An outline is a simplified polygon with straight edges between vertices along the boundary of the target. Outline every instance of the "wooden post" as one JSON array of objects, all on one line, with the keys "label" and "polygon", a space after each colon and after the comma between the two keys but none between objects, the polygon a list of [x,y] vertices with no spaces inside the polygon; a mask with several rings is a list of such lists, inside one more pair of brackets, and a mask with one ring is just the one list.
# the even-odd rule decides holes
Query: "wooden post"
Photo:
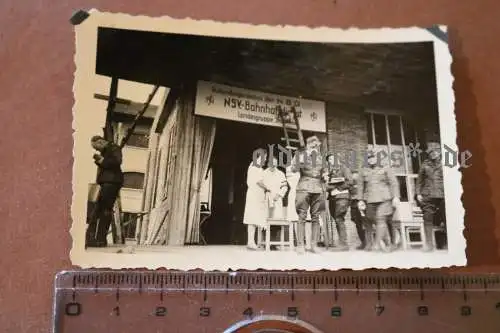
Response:
[{"label": "wooden post", "polygon": [[109,97],[107,108],[105,127],[104,139],[108,141],[113,141],[114,136],[113,135],[113,130],[112,123],[114,110],[116,105],[118,86],[118,77],[112,77],[111,81]]},{"label": "wooden post", "polygon": [[[108,103],[106,113],[106,117],[104,131],[104,139],[110,142],[114,141],[113,125],[112,127],[113,116],[116,104],[118,88],[118,77],[112,77],[111,82]],[[121,208],[119,204],[120,200],[120,196],[118,194],[114,208],[113,221],[111,230],[112,232],[113,243],[117,244],[121,244],[121,239],[122,234],[121,225]]]}]

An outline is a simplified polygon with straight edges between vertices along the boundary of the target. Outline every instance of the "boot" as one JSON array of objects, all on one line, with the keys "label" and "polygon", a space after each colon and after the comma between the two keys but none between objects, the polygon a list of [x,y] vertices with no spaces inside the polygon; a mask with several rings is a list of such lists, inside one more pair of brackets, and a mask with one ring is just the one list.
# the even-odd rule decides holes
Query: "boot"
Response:
[{"label": "boot", "polygon": [[339,238],[339,243],[337,247],[336,248],[337,251],[348,251],[349,247],[347,243],[347,235],[345,221],[341,220],[337,220],[336,225],[337,223],[337,227]]},{"label": "boot", "polygon": [[371,223],[367,223],[365,224],[364,233],[364,237],[365,243],[364,250],[367,251],[371,251],[373,247],[373,226]]},{"label": "boot", "polygon": [[318,248],[318,243],[320,236],[320,227],[319,223],[312,223],[312,232],[311,239],[311,252],[316,253],[320,253],[321,251],[319,247]]},{"label": "boot", "polygon": [[111,225],[113,217],[112,215],[112,211],[107,210],[103,212],[99,221],[97,228],[96,241],[96,245],[99,247],[107,247],[107,235]]},{"label": "boot", "polygon": [[424,224],[425,242],[423,249],[424,252],[430,252],[434,250],[433,241],[433,225],[431,224]]},{"label": "boot", "polygon": [[389,228],[386,228],[385,235],[383,238],[383,242],[385,245],[384,251],[386,252],[390,252],[394,251],[395,247],[394,248],[393,240],[389,231]]},{"label": "boot", "polygon": [[296,249],[297,253],[302,254],[305,252],[304,244],[305,236],[305,223],[301,222],[298,222],[297,225],[297,247]]},{"label": "boot", "polygon": [[377,221],[375,228],[375,237],[373,247],[373,251],[382,251],[381,243],[387,235],[386,234],[387,228],[385,222],[386,221]]},{"label": "boot", "polygon": [[361,243],[356,249],[361,250],[365,248],[367,244],[366,243],[366,232],[360,224],[358,224],[360,223],[356,224],[357,233]]},{"label": "boot", "polygon": [[308,222],[307,222],[303,225],[305,225],[305,231],[304,235],[305,239],[305,249],[306,251],[310,251],[312,247],[312,223]]}]

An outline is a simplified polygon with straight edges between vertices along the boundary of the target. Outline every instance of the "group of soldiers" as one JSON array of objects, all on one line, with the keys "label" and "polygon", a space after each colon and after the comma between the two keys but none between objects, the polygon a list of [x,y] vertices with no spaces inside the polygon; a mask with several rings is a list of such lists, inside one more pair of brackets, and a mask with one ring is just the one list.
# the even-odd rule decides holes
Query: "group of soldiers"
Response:
[{"label": "group of soldiers", "polygon": [[[394,231],[392,227],[393,217],[400,200],[399,184],[391,168],[383,165],[373,151],[368,151],[366,157],[367,164],[357,173],[353,173],[345,166],[335,162],[335,156],[331,154],[326,157],[326,164],[320,151],[321,142],[315,135],[306,139],[306,147],[297,152],[287,170],[287,174],[298,174],[299,178],[294,191],[295,200],[289,203],[296,213],[297,252],[305,253],[305,243],[311,244],[308,250],[319,253],[320,225],[320,218],[330,220],[336,226],[339,240],[332,249],[343,251],[349,250],[345,219],[348,209],[362,245],[357,248],[369,251],[392,251],[396,248]],[[96,206],[89,217],[86,235],[86,247],[107,247],[106,236],[112,220],[113,206],[123,184],[123,174],[121,169],[122,155],[119,147],[99,136],[94,136],[91,140],[92,147],[98,152],[93,157],[98,169],[97,182],[100,188]],[[420,167],[416,188],[416,199],[423,212],[425,240],[424,251],[433,251],[434,225],[445,226],[446,220],[444,204],[443,172],[439,144],[428,144],[427,157]],[[247,193],[247,206],[244,221],[248,226],[248,246],[255,249],[254,237],[256,229],[255,220],[259,210],[255,209],[266,195],[266,184],[260,180],[262,169],[251,166],[249,170],[255,173],[256,189]],[[311,233],[306,235],[306,221],[311,223]],[[275,187],[281,188],[279,181]],[[258,205],[250,205],[252,201]],[[278,193],[277,198],[283,196]],[[266,220],[264,216],[259,220]]]},{"label": "group of soldiers", "polygon": [[[333,154],[326,156],[326,164],[320,151],[320,141],[315,135],[307,139],[305,148],[295,154],[290,167],[290,172],[298,172],[300,176],[296,189],[295,207],[298,215],[297,228],[297,252],[305,253],[304,241],[312,245],[308,250],[315,252],[321,252],[318,246],[320,235],[320,217],[330,219],[336,227],[339,241],[331,249],[342,251],[349,250],[345,219],[348,209],[354,223],[361,243],[359,250],[393,252],[397,247],[393,224],[393,217],[400,202],[400,188],[395,175],[389,166],[384,166],[373,151],[368,151],[366,155],[366,163],[359,173],[352,173],[349,168],[338,163]],[[445,223],[443,175],[439,145],[429,143],[426,158],[419,171],[416,189],[416,199],[423,213],[425,240],[423,251],[434,250],[433,239],[434,226]],[[310,221],[312,230],[310,239],[306,239],[305,224]]]}]

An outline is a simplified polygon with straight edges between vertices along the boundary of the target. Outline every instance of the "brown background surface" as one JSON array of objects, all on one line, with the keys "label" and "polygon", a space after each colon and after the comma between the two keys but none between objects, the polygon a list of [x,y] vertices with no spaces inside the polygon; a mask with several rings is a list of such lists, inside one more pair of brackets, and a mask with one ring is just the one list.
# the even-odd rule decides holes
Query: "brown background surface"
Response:
[{"label": "brown background surface", "polygon": [[386,0],[259,0],[237,1],[233,0],[193,1],[160,0],[152,1],[93,1],[5,0],[0,2],[0,123],[2,127],[0,138],[0,268],[0,330],[7,332],[50,332],[53,280],[56,271],[72,268],[68,256],[71,245],[70,219],[72,156],[72,131],[71,127],[73,99],[74,47],[74,32],[68,20],[75,9],[95,7],[100,10],[154,16],[168,15],[177,18],[211,19],[260,24],[280,24],[347,27],[414,26],[445,24],[450,27],[450,46],[455,60],[452,67],[457,103],[458,144],[461,150],[469,149],[473,154],[472,166],[463,172],[464,203],[469,266],[466,270],[479,272],[500,271],[500,254],[498,244],[500,232],[500,218],[495,208],[500,202],[500,141],[497,137],[500,125],[500,63],[497,58],[500,47],[500,3],[496,0],[458,1]]}]

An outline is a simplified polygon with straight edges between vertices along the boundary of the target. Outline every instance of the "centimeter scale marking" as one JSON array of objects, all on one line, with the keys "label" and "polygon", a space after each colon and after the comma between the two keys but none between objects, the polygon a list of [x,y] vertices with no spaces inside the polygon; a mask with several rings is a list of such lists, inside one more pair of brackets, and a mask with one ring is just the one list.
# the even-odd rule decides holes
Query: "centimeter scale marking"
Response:
[{"label": "centimeter scale marking", "polygon": [[[358,332],[359,326],[386,332],[447,332],[468,332],[472,329],[478,329],[483,333],[500,332],[500,275],[444,274],[431,271],[415,273],[410,271],[401,273],[341,272],[290,272],[236,272],[232,273],[196,272],[85,271],[61,272],[56,278],[56,291],[54,307],[54,333],[79,332],[109,332],[122,328],[121,332],[134,332],[139,327],[145,332],[259,332],[243,327],[262,320],[287,322],[301,326],[294,329],[280,332]],[[316,326],[307,328],[308,323]],[[154,320],[161,318],[165,321]]]}]

